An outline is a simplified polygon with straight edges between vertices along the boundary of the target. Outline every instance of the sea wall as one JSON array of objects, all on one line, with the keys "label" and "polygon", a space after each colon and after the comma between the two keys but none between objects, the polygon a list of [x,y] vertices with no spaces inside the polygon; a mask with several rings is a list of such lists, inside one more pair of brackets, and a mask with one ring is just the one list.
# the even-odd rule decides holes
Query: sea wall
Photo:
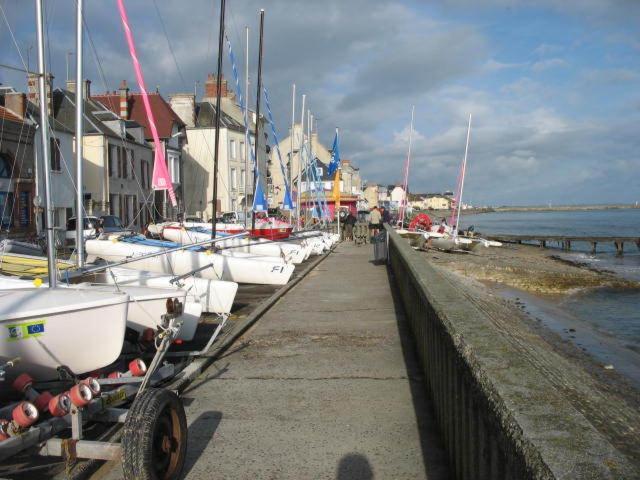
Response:
[{"label": "sea wall", "polygon": [[531,359],[527,359],[512,337],[502,332],[462,288],[443,275],[387,225],[389,265],[413,333],[426,383],[452,469],[457,479],[554,479],[637,478],[638,472],[546,379],[544,374],[533,366]]}]

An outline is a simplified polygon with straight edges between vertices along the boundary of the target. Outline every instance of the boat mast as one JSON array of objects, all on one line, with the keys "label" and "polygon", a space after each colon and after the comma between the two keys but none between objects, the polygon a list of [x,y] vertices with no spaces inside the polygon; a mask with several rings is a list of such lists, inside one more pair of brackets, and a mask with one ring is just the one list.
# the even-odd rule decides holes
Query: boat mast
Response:
[{"label": "boat mast", "polygon": [[460,191],[457,208],[458,206],[457,216],[454,233],[454,238],[457,238],[458,233],[459,229],[459,223],[461,211],[463,190],[466,171],[467,158],[470,139],[470,135],[472,115],[469,113],[468,129],[466,141],[465,152],[463,161],[461,181],[460,187]]},{"label": "boat mast", "polygon": [[41,122],[41,138],[42,160],[44,177],[45,195],[45,226],[47,242],[48,276],[49,288],[55,288],[57,285],[57,279],[55,255],[55,248],[53,212],[51,205],[50,148],[50,143],[48,115],[48,106],[49,100],[45,84],[46,76],[45,43],[43,0],[36,0],[37,47],[38,53],[38,80],[39,98],[40,102],[39,106]]},{"label": "boat mast", "polygon": [[[290,147],[289,164],[287,169],[289,178],[289,186],[291,190],[293,183],[293,169],[294,147],[295,116],[295,108],[296,88],[295,83],[292,86],[292,114],[290,138]],[[293,213],[290,209],[289,214],[289,223],[292,224],[292,217]]]},{"label": "boat mast", "polygon": [[[248,226],[248,198],[247,194],[249,174],[249,155],[250,141],[249,124],[247,120],[245,127],[245,164],[244,187],[244,218],[245,230]],[[249,119],[248,103],[249,105],[249,29],[247,25],[245,28],[245,96],[246,94],[245,103],[245,119]]]},{"label": "boat mast", "polygon": [[[262,68],[263,46],[264,14],[264,9],[261,9],[260,14],[259,50],[258,63],[257,88],[256,103],[256,109],[255,138],[254,142],[255,152],[255,158],[256,164],[254,168],[254,204],[255,202],[255,194],[256,190],[259,160],[258,154],[259,140],[260,103],[262,84]],[[252,230],[255,230],[255,210],[252,209]]]},{"label": "boat mast", "polygon": [[83,33],[82,28],[83,0],[77,0],[76,19],[76,90],[75,101],[76,99],[75,112],[76,119],[75,126],[76,148],[76,263],[79,268],[84,267],[84,241],[83,234],[84,224],[83,205],[84,201],[83,190],[83,103],[84,99],[83,84]]},{"label": "boat mast", "polygon": [[217,70],[216,113],[215,143],[214,150],[214,164],[213,187],[212,210],[212,232],[211,236],[214,240],[216,236],[217,198],[218,157],[219,153],[219,143],[221,119],[221,88],[222,60],[224,36],[224,26],[225,4],[225,0],[221,0],[220,5],[219,40]]},{"label": "boat mast", "polygon": [[411,155],[412,139],[413,128],[414,120],[415,107],[416,106],[412,105],[411,117],[408,148],[407,159],[405,169],[404,186],[403,184],[404,191],[404,195],[403,204],[401,208],[400,228],[403,228],[408,198],[408,178],[410,162]]},{"label": "boat mast", "polygon": [[301,120],[301,136],[299,148],[299,157],[297,173],[298,181],[298,189],[296,206],[297,224],[298,230],[302,229],[301,218],[301,203],[302,193],[301,189],[302,183],[302,155],[304,140],[304,116],[305,108],[306,94],[303,94],[302,97]]}]

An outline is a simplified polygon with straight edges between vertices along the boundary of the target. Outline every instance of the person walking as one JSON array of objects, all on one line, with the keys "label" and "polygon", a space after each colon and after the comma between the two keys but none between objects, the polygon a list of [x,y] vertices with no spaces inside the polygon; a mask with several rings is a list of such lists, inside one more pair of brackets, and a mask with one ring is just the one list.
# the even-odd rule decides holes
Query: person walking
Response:
[{"label": "person walking", "polygon": [[350,210],[344,222],[345,226],[345,240],[353,240],[353,229],[355,224],[357,220],[356,218]]},{"label": "person walking", "polygon": [[374,206],[370,213],[370,222],[369,227],[371,231],[372,236],[375,237],[380,231],[382,227],[381,223],[382,219],[382,216],[377,206]]}]

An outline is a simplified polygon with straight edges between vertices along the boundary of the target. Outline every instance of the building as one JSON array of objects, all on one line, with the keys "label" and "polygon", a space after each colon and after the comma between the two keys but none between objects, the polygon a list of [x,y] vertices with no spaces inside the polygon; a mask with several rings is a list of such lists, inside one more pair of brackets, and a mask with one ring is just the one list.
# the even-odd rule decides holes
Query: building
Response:
[{"label": "building", "polygon": [[[185,130],[187,126],[158,92],[148,93],[148,98],[170,177],[177,200],[177,207],[173,207],[165,191],[157,191],[154,198],[155,210],[164,219],[176,219],[178,213],[184,211],[184,195],[182,187],[182,176],[183,170],[182,149],[187,139]],[[142,94],[131,92],[124,79],[120,85],[119,90],[91,96],[92,100],[99,102],[125,122],[132,121],[137,123],[142,129],[142,136],[154,152],[155,160],[155,147],[149,121],[142,98]]]},{"label": "building", "polygon": [[36,221],[33,205],[36,190],[35,181],[35,161],[34,138],[37,125],[34,121],[28,118],[27,111],[28,106],[25,94],[17,92],[9,87],[3,87],[0,91],[0,121],[2,125],[2,131],[0,147],[0,236],[20,236],[33,234],[36,230]]},{"label": "building", "polygon": [[406,201],[407,195],[403,187],[398,184],[391,189],[389,194],[390,198],[391,206],[393,208],[399,208]]},{"label": "building", "polygon": [[[171,95],[170,104],[185,125],[187,141],[183,148],[184,182],[184,202],[186,214],[198,216],[206,220],[211,219],[213,191],[213,165],[215,145],[216,104],[217,78],[210,73],[205,84],[205,91],[201,102],[196,102],[195,95],[185,94]],[[255,114],[250,111],[250,145],[245,145],[246,141],[243,112],[236,102],[234,94],[228,89],[227,81],[222,78],[221,93],[221,108],[218,161],[217,204],[216,209],[218,213],[242,210],[246,204],[250,209],[253,202],[254,170],[248,148],[254,148]],[[268,146],[266,140],[259,142],[258,161],[260,165],[259,169],[266,194],[267,186],[267,152]],[[259,134],[264,136],[264,120],[261,116]]]},{"label": "building", "polygon": [[[8,235],[16,237],[29,237],[41,231],[44,221],[42,205],[44,201],[44,167],[42,163],[41,136],[40,98],[38,94],[36,76],[31,76],[28,80],[29,89],[27,94],[15,91],[12,87],[4,87],[0,92],[0,102],[3,127],[0,142],[0,207],[2,211],[2,225]],[[49,128],[51,205],[53,212],[54,227],[57,232],[58,240],[63,241],[67,219],[74,214],[75,186],[75,142],[73,129],[55,119],[55,111],[56,105],[51,90],[53,76],[49,75],[45,82]]]},{"label": "building", "polygon": [[[341,207],[348,208],[356,212],[358,203],[364,196],[359,168],[355,167],[350,160],[344,158],[341,162],[341,179],[340,183],[341,199]],[[327,176],[327,168],[331,160],[332,152],[318,140],[318,134],[314,132],[311,136],[311,152],[316,160],[317,168],[317,177],[322,186],[329,210],[333,214],[334,208],[333,191],[334,177]],[[302,130],[300,124],[294,124],[293,152],[291,152],[291,135],[281,141],[279,145],[282,157],[292,185],[292,198],[295,202],[297,198],[298,171],[300,163],[300,146],[303,140]],[[284,196],[284,181],[275,149],[271,153],[271,164],[270,173],[271,183],[273,187],[270,205],[274,207],[281,206]],[[302,208],[311,208],[315,196],[314,191],[313,177],[306,174],[302,164],[301,201]],[[308,140],[305,134],[304,141]]]},{"label": "building", "polygon": [[[151,187],[151,178],[153,166],[153,150],[145,140],[143,126],[132,120],[125,120],[90,95],[90,81],[85,81],[83,85],[84,110],[83,165],[83,186],[84,208],[87,215],[99,215],[110,214],[119,216],[125,225],[131,228],[140,228],[161,215],[154,206],[154,192]],[[67,82],[67,89],[58,89],[53,92],[54,114],[57,124],[63,125],[71,131],[75,130],[75,82]]]},{"label": "building", "polygon": [[367,208],[373,208],[374,206],[378,206],[379,192],[379,185],[370,183],[366,185],[363,194],[364,198],[367,204]]},{"label": "building", "polygon": [[424,204],[424,208],[428,209],[439,210],[447,210],[451,208],[452,199],[448,196],[443,195],[439,194],[427,194]]}]

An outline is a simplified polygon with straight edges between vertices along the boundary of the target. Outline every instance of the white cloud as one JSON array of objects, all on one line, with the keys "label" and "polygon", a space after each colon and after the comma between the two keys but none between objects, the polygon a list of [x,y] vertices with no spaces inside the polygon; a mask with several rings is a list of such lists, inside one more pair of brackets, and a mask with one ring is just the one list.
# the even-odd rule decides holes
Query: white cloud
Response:
[{"label": "white cloud", "polygon": [[563,59],[559,58],[550,58],[552,59],[547,59],[534,62],[531,66],[532,71],[538,73],[549,69],[568,66],[568,62]]}]

